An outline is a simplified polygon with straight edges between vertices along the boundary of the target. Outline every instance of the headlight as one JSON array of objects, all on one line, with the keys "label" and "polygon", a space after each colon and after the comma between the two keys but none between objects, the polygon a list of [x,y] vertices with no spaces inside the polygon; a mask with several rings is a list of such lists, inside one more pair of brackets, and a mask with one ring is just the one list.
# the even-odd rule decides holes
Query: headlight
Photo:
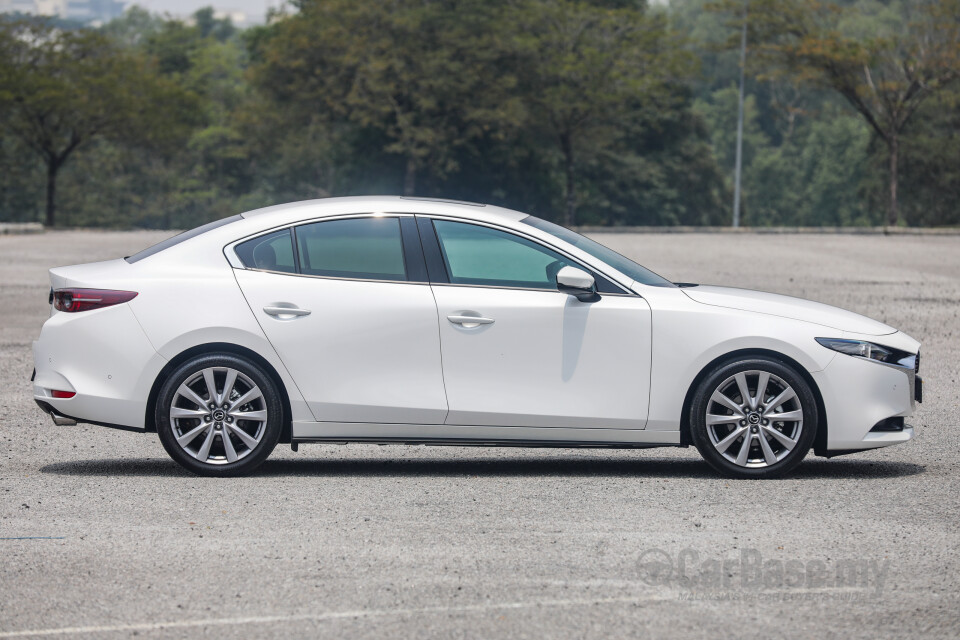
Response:
[{"label": "headlight", "polygon": [[849,355],[874,360],[885,363],[914,369],[917,356],[906,352],[864,341],[830,338],[816,338],[817,342],[827,348]]}]

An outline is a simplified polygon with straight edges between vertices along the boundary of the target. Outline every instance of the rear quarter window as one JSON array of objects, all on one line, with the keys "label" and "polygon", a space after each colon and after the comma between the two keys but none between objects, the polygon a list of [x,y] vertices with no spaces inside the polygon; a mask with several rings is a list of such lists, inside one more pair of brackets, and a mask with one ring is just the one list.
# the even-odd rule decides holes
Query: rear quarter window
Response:
[{"label": "rear quarter window", "polygon": [[291,273],[297,272],[293,249],[293,243],[290,228],[261,236],[237,245],[234,250],[246,268]]}]

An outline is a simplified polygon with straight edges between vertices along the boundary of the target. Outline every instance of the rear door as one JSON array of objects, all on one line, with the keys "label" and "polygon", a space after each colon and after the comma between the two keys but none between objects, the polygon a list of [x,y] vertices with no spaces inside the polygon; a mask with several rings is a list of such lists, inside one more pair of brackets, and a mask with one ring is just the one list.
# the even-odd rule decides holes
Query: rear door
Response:
[{"label": "rear door", "polygon": [[370,216],[320,221],[265,235],[235,246],[236,253],[248,268],[235,270],[238,281],[256,318],[300,389],[317,421],[380,423],[443,424],[447,411],[441,368],[437,309],[427,280],[415,224],[412,216]]}]

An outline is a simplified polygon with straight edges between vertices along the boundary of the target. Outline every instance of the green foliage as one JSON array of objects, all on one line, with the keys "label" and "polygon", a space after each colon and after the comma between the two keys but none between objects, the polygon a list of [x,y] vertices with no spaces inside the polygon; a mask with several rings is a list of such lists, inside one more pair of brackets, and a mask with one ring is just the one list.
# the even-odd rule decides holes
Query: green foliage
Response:
[{"label": "green foliage", "polygon": [[440,178],[458,170],[457,151],[482,136],[490,126],[507,127],[517,118],[510,99],[496,100],[514,80],[501,63],[508,52],[498,49],[494,36],[494,5],[480,0],[460,3],[456,12],[442,2],[395,1],[392,11],[385,12],[378,3],[349,0],[303,1],[298,14],[279,22],[251,40],[255,46],[253,77],[256,85],[295,118],[367,130],[383,140],[379,153],[394,154],[404,165],[404,192],[410,196],[416,191],[417,175],[425,171]]},{"label": "green foliage", "polygon": [[188,121],[182,108],[189,96],[176,85],[154,74],[146,59],[119,48],[103,34],[87,30],[59,30],[39,19],[0,23],[0,121],[6,136],[15,137],[46,166],[46,224],[54,225],[56,181],[59,171],[76,151],[101,138],[115,138],[158,147],[182,134]]},{"label": "green foliage", "polygon": [[923,106],[907,128],[903,150],[902,175],[903,211],[905,219],[914,225],[960,225],[960,154],[960,91],[945,91]]},{"label": "green foliage", "polygon": [[[836,93],[863,118],[886,147],[889,170],[889,203],[887,223],[895,226],[900,222],[898,190],[901,139],[909,122],[927,99],[960,78],[960,0],[931,0],[919,3],[892,3],[888,8],[873,2],[859,3],[852,7],[816,0],[755,0],[750,4],[749,26],[767,76],[788,77],[798,82],[828,89]],[[724,3],[729,10],[737,10],[734,0]],[[864,21],[864,9],[873,14],[871,20]]]},{"label": "green foliage", "polygon": [[[525,107],[528,128],[558,157],[559,170],[564,177],[565,224],[573,225],[578,204],[577,187],[581,180],[581,167],[605,161],[630,173],[643,167],[622,145],[626,136],[647,121],[661,121],[660,113],[683,107],[673,87],[691,75],[693,59],[670,42],[663,16],[647,16],[641,9],[620,3],[616,6],[552,0],[532,0],[515,4],[507,14],[508,35],[516,47],[518,90],[510,93]],[[593,190],[603,190],[603,183],[592,182]]]},{"label": "green foliage", "polygon": [[[34,20],[0,20],[0,221],[43,218],[53,166],[57,224],[185,228],[232,213],[286,201],[340,195],[398,192],[496,203],[568,223],[626,225],[716,225],[729,223],[736,129],[739,32],[742,0],[679,0],[649,6],[643,0],[391,0],[388,11],[375,0],[300,0],[293,11],[274,13],[269,24],[241,31],[204,8],[186,22],[155,15],[136,6],[98,30]],[[960,50],[954,38],[956,0],[840,0],[751,0],[743,176],[743,221],[749,225],[876,225],[887,218],[890,133],[896,133],[902,219],[908,224],[960,224],[960,113],[952,66]]]},{"label": "green foliage", "polygon": [[[662,139],[686,140],[697,131],[682,82],[693,67],[692,57],[672,44],[663,16],[647,17],[640,2],[597,3],[533,0],[517,2],[459,1],[454,11],[447,3],[397,2],[386,16],[377,4],[345,1],[301,2],[300,13],[250,34],[253,84],[284,114],[290,127],[327,127],[334,133],[328,140],[354,147],[335,178],[328,169],[325,193],[366,192],[379,182],[370,173],[402,174],[402,192],[477,198],[547,212],[565,208],[568,223],[579,205],[586,219],[637,222],[663,218],[665,212],[624,201],[620,182],[638,188],[652,177],[636,175],[643,152],[643,137],[631,135],[646,128],[673,127]],[[708,170],[700,187],[706,194],[717,191],[717,172]],[[369,146],[378,159],[356,157]],[[697,199],[677,189],[675,199]],[[661,204],[659,198],[645,198],[653,207]],[[591,196],[578,199],[577,192],[585,189]]]}]

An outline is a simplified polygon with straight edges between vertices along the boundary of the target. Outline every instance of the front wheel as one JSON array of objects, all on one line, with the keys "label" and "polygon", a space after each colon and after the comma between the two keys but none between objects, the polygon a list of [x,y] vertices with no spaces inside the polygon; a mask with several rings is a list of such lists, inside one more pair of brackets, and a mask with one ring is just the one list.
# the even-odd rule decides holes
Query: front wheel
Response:
[{"label": "front wheel", "polygon": [[246,359],[230,354],[213,354],[196,357],[181,365],[168,376],[158,395],[155,418],[159,437],[168,454],[183,467],[199,475],[216,476],[235,476],[250,473],[268,457],[278,442],[283,421],[282,408],[276,386],[272,380],[260,367]]},{"label": "front wheel", "polygon": [[727,476],[745,478],[769,478],[786,474],[799,464],[812,446],[818,425],[818,416],[816,402],[809,385],[795,370],[779,360],[765,357],[750,357],[721,364],[705,377],[694,394],[689,420],[692,440],[703,457],[713,468]]}]

